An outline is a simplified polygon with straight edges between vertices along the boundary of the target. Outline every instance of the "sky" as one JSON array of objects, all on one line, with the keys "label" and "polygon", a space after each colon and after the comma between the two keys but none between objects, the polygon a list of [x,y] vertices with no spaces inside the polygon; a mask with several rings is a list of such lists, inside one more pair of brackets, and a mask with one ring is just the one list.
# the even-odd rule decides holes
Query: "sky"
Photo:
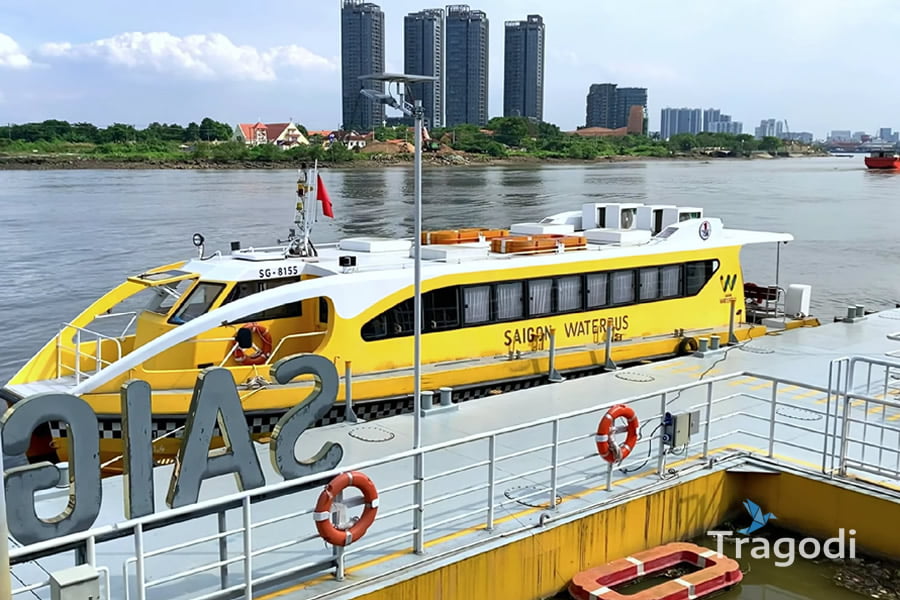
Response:
[{"label": "sky", "polygon": [[[658,130],[661,107],[718,108],[742,123],[750,134],[762,118],[786,119],[790,131],[811,131],[819,138],[835,128],[873,132],[880,127],[900,128],[900,80],[893,71],[892,52],[900,26],[900,3],[895,0],[554,0],[471,0],[470,5],[487,13],[490,20],[490,115],[502,114],[503,21],[524,19],[528,13],[542,14],[546,25],[545,119],[568,131],[584,123],[586,93],[593,82],[648,88],[650,130]],[[208,116],[227,123],[296,121],[311,129],[334,129],[340,126],[340,0],[256,0],[252,3],[229,0],[157,0],[153,2],[30,0],[0,0],[0,123],[38,121],[51,118],[107,124],[121,122],[143,127],[152,121],[186,123]],[[422,0],[380,0],[386,22],[386,70],[402,72],[402,24],[405,13],[443,5]]]}]

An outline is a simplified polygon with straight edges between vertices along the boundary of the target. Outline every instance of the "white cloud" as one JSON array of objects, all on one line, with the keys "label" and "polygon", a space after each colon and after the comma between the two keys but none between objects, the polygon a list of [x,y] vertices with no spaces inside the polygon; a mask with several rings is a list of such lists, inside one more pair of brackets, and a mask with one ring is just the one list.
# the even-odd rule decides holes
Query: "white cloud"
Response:
[{"label": "white cloud", "polygon": [[50,43],[42,45],[38,53],[49,62],[65,60],[97,63],[124,68],[138,72],[163,74],[187,79],[210,80],[244,80],[269,81],[277,79],[277,72],[284,68],[304,70],[336,70],[335,63],[297,45],[282,46],[263,51],[252,46],[235,44],[226,36],[219,33],[190,35],[179,37],[166,32],[125,32],[112,37],[82,44]]},{"label": "white cloud", "polygon": [[21,50],[21,49],[14,39],[5,34],[0,33],[0,68],[26,69],[32,64],[30,60]]}]

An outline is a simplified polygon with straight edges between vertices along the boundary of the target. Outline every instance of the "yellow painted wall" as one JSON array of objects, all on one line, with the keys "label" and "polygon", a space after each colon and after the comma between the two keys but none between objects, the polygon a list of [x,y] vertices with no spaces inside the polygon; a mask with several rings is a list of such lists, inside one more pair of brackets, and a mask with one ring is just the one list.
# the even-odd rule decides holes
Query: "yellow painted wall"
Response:
[{"label": "yellow painted wall", "polygon": [[561,592],[575,573],[588,568],[670,540],[694,537],[720,522],[740,499],[738,481],[719,472],[543,532],[536,530],[533,536],[380,590],[364,597],[373,600],[441,600],[495,598],[510,600],[544,598]]},{"label": "yellow painted wall", "polygon": [[823,539],[836,536],[839,528],[856,529],[857,551],[897,559],[900,555],[900,537],[898,531],[897,521],[900,516],[900,503],[883,498],[850,490],[836,485],[792,474],[783,473],[779,475],[763,475],[735,474],[731,476],[744,479],[741,484],[748,497],[776,515],[778,526],[795,532]]},{"label": "yellow painted wall", "polygon": [[695,537],[737,513],[744,498],[750,498],[778,516],[778,525],[797,532],[824,538],[835,536],[838,527],[857,529],[857,549],[900,558],[900,541],[892,524],[897,519],[898,503],[790,474],[755,474],[718,472],[543,532],[535,531],[535,535],[364,596],[368,600],[464,600],[480,598],[502,598],[506,600],[532,600],[552,596],[564,590],[573,575],[580,571],[666,542]]}]

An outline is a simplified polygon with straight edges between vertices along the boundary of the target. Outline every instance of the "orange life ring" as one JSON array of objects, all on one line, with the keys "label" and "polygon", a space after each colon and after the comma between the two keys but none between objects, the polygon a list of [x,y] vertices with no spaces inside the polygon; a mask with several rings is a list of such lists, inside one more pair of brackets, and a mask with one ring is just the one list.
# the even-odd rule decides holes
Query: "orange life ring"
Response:
[{"label": "orange life ring", "polygon": [[[633,409],[626,405],[618,404],[610,408],[600,421],[595,438],[598,452],[602,458],[611,463],[620,462],[626,458],[634,448],[638,440],[638,428],[639,422]],[[617,446],[611,436],[614,422],[618,418],[627,418],[627,436],[624,443]]]},{"label": "orange life ring", "polygon": [[[378,495],[374,484],[368,476],[358,471],[351,471],[340,474],[327,485],[318,498],[313,515],[318,533],[327,542],[336,546],[346,546],[362,538],[374,521],[376,516],[378,505]],[[335,496],[348,487],[355,487],[362,492],[365,503],[365,507],[359,520],[347,529],[338,528],[331,522],[331,509]]]},{"label": "orange life ring", "polygon": [[236,362],[243,365],[257,365],[265,363],[268,359],[271,353],[273,345],[271,335],[265,327],[257,323],[250,323],[240,328],[243,330],[250,330],[252,339],[252,334],[256,333],[260,340],[260,348],[254,342],[253,346],[255,352],[247,355],[239,345],[234,348],[233,355]]}]

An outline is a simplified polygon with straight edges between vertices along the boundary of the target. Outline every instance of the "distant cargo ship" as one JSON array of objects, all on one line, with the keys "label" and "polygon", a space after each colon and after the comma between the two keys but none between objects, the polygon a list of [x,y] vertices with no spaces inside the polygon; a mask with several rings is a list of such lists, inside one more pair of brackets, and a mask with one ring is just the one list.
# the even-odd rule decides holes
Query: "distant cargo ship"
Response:
[{"label": "distant cargo ship", "polygon": [[865,164],[870,169],[900,169],[900,153],[895,150],[877,150],[872,152],[869,156],[865,158]]}]

